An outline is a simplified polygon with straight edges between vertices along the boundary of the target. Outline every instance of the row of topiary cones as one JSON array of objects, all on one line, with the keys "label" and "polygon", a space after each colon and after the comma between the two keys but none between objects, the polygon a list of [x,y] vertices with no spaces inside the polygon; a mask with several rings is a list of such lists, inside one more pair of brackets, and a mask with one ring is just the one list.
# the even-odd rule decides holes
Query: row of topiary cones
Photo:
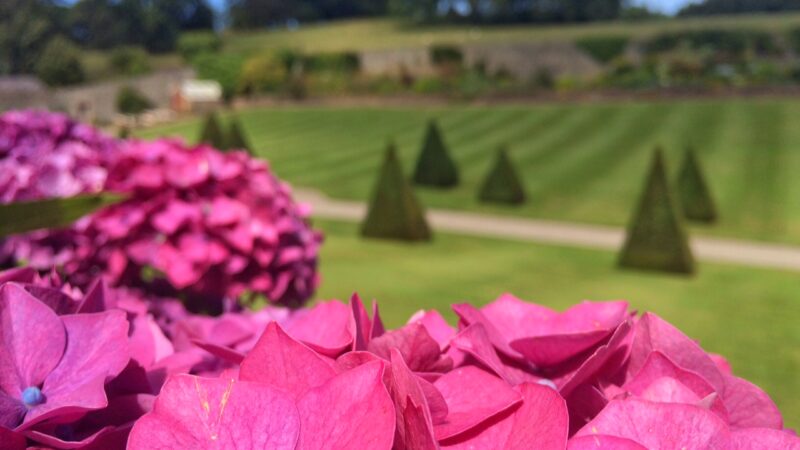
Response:
[{"label": "row of topiary cones", "polygon": [[[676,193],[670,184],[663,153],[660,148],[656,148],[651,166],[638,206],[631,219],[619,260],[620,267],[690,274],[695,272],[696,267],[689,244],[684,219],[707,224],[717,221],[716,208],[695,151],[691,146],[686,149],[684,160],[676,180]],[[431,231],[425,218],[424,210],[404,174],[394,145],[389,143],[361,231],[365,237],[397,239],[413,241],[431,239]],[[445,188],[456,186],[459,180],[457,167],[449,155],[436,123],[431,121],[412,179],[415,184]],[[497,154],[496,161],[481,187],[479,197],[482,201],[517,204],[525,201],[524,189],[506,149],[502,146]]]}]

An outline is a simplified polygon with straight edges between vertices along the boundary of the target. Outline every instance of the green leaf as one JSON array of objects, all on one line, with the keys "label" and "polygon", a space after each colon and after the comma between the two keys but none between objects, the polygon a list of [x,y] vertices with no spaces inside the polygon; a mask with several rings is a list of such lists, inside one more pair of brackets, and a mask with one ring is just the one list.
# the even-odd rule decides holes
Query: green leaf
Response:
[{"label": "green leaf", "polygon": [[23,233],[44,228],[58,229],[67,227],[80,218],[89,214],[103,207],[123,201],[126,197],[116,194],[98,194],[94,195],[85,195],[69,198],[29,201],[0,205],[0,237]]}]

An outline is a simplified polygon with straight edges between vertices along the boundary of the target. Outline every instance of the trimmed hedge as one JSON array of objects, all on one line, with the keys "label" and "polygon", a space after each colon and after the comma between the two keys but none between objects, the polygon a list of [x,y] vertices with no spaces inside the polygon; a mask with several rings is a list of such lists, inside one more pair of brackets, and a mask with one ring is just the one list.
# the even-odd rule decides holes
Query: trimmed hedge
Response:
[{"label": "trimmed hedge", "polygon": [[523,184],[520,179],[509,156],[506,147],[500,147],[497,152],[496,160],[494,164],[483,183],[480,189],[478,197],[480,201],[488,203],[517,204],[525,203],[526,197]]},{"label": "trimmed hedge", "polygon": [[625,268],[651,270],[687,274],[694,274],[695,264],[681,216],[670,189],[662,151],[656,148],[649,174],[638,206],[633,216],[627,231],[627,236],[619,258],[619,266]]},{"label": "trimmed hedge", "polygon": [[426,220],[424,210],[415,195],[403,172],[394,144],[390,143],[387,148],[384,161],[377,179],[367,214],[361,228],[361,235],[365,237],[414,241],[427,241],[431,239],[431,231]]},{"label": "trimmed hedge", "polygon": [[201,133],[198,139],[198,144],[204,143],[218,149],[223,149],[226,147],[225,136],[216,113],[214,111],[207,114],[201,129]]},{"label": "trimmed hedge", "polygon": [[252,155],[252,149],[249,144],[249,141],[245,135],[244,129],[237,117],[233,117],[230,122],[226,136],[226,143],[225,150],[240,149],[245,150]]},{"label": "trimmed hedge", "polygon": [[459,182],[459,177],[458,170],[454,162],[449,155],[448,151],[440,132],[438,125],[435,120],[431,120],[428,125],[421,152],[418,158],[413,177],[415,184],[441,188],[455,187]]},{"label": "trimmed hedge", "polygon": [[687,147],[682,165],[677,178],[677,190],[684,217],[692,221],[707,223],[714,223],[717,219],[717,212],[709,187],[705,180],[701,166],[693,147]]}]

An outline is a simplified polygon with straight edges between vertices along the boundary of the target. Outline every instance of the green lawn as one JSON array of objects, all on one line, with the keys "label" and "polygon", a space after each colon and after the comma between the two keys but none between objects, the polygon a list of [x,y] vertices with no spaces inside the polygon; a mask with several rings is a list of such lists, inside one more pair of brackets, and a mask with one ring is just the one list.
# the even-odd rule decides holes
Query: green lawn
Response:
[{"label": "green lawn", "polygon": [[[721,213],[721,224],[695,230],[700,233],[800,244],[800,133],[796,121],[800,114],[800,100],[733,99],[729,100],[550,104],[511,106],[412,108],[330,108],[300,107],[241,111],[240,115],[258,154],[268,159],[279,176],[299,186],[314,187],[336,197],[367,200],[388,138],[396,139],[406,171],[410,172],[418,152],[427,118],[438,117],[451,152],[462,172],[463,184],[452,191],[418,190],[426,205],[563,220],[614,225],[624,225],[639,194],[653,146],[664,145],[671,171],[675,173],[685,144],[693,142],[704,165]],[[477,189],[492,161],[496,146],[507,142],[527,188],[530,201],[522,207],[489,207],[476,203]],[[193,140],[198,134],[199,121],[192,120],[141,132],[146,137],[179,134]]]},{"label": "green lawn", "polygon": [[688,278],[616,270],[612,253],[438,234],[433,244],[405,244],[356,238],[356,226],[330,222],[320,222],[327,238],[321,255],[322,283],[318,298],[337,298],[345,300],[356,290],[364,299],[379,299],[382,316],[389,327],[401,326],[416,310],[437,308],[455,325],[449,305],[456,302],[486,303],[505,292],[558,309],[563,309],[583,299],[599,300],[626,299],[638,310],[655,312],[680,328],[710,351],[723,354],[730,360],[737,374],[755,382],[769,392],[781,407],[788,426],[800,427],[800,329],[797,325],[800,312],[798,274],[705,264],[698,277]]},{"label": "green lawn", "polygon": [[395,20],[385,19],[342,21],[331,24],[302,26],[299,30],[291,31],[287,30],[231,33],[225,36],[225,51],[243,54],[250,54],[267,49],[293,48],[312,52],[420,47],[436,44],[455,44],[501,42],[520,42],[566,40],[571,41],[581,37],[605,35],[624,35],[636,38],[651,36],[660,32],[702,28],[735,29],[749,28],[773,31],[784,31],[792,27],[800,26],[800,14],[775,14],[771,15],[751,15],[723,16],[638,22],[607,22],[567,25],[469,26],[448,26],[440,25],[425,27],[411,26]]}]

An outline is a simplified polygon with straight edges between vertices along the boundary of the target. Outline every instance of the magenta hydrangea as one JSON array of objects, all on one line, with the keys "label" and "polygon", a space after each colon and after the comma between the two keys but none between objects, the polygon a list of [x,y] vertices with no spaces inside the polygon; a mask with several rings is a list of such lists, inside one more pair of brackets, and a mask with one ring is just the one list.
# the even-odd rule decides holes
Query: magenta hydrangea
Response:
[{"label": "magenta hydrangea", "polygon": [[96,449],[124,448],[133,423],[152,408],[153,402],[167,377],[179,374],[217,376],[238,366],[203,350],[205,345],[249,351],[270,321],[287,321],[292,312],[286,308],[270,307],[257,312],[228,313],[216,318],[192,315],[176,300],[144,297],[131,290],[110,288],[100,280],[94,282],[85,294],[53,273],[42,276],[30,267],[0,272],[0,448],[23,448],[27,445],[61,449],[79,448]]},{"label": "magenta hydrangea", "polygon": [[176,300],[149,298],[97,282],[84,294],[55,275],[40,276],[30,268],[0,272],[0,437],[5,448],[152,449],[240,448],[311,449],[650,449],[799,449],[800,439],[784,428],[780,414],[764,391],[733,375],[723,358],[706,353],[694,342],[654,314],[634,315],[624,302],[584,302],[561,313],[505,295],[482,309],[461,304],[454,307],[461,319],[457,328],[449,325],[437,311],[420,311],[399,329],[386,330],[375,303],[369,312],[356,295],[347,304],[331,300],[300,311],[277,307],[213,317],[191,315]]},{"label": "magenta hydrangea", "polygon": [[[75,195],[102,192],[108,175],[107,166],[115,153],[116,141],[93,128],[75,121],[63,114],[32,110],[28,111],[11,111],[0,114],[0,203],[59,197],[70,197]],[[75,234],[72,230],[44,230],[6,239],[0,245],[0,263],[12,263],[22,261],[41,270],[65,263],[73,258]]]},{"label": "magenta hydrangea", "polygon": [[82,219],[68,230],[42,230],[6,239],[0,246],[0,262],[9,265],[23,263],[43,271],[57,265],[72,283],[85,288],[95,275],[104,275],[112,284],[140,289],[157,295],[182,297],[192,309],[218,313],[224,310],[223,303],[247,295],[294,306],[300,305],[312,295],[318,283],[317,254],[322,235],[309,226],[308,208],[293,201],[289,186],[275,177],[266,164],[241,151],[223,153],[207,146],[189,147],[176,140],[142,141],[117,141],[59,114],[44,112],[11,112],[0,115],[0,185],[4,189],[0,202],[56,197],[68,197],[83,193],[110,191],[130,196],[127,201]]},{"label": "magenta hydrangea", "polygon": [[76,225],[80,235],[77,241],[76,258],[64,265],[68,274],[80,284],[86,284],[77,274],[103,273],[112,284],[133,287],[168,296],[179,296],[194,308],[220,312],[222,298],[237,298],[243,295],[261,295],[273,302],[298,305],[310,297],[319,282],[316,267],[321,234],[311,228],[307,219],[308,209],[292,200],[290,188],[275,177],[264,162],[250,158],[245,152],[220,152],[206,146],[186,147],[178,140],[159,140],[154,142],[134,141],[122,143],[110,168],[106,189],[129,194],[130,198],[122,203],[106,208]]},{"label": "magenta hydrangea", "polygon": [[[375,305],[371,316],[356,296],[347,305],[336,301],[324,302],[269,323],[251,350],[197,344],[233,366],[214,376],[174,376],[169,378],[152,411],[135,424],[127,446],[132,449],[163,448],[254,448],[321,449],[613,449],[800,449],[800,439],[784,428],[779,411],[763,391],[732,374],[722,358],[707,353],[672,326],[650,313],[637,318],[624,302],[584,302],[561,313],[505,295],[482,309],[460,304],[453,307],[461,319],[457,328],[451,326],[435,311],[416,313],[406,326],[385,331]],[[264,412],[254,418],[252,410]]]}]

